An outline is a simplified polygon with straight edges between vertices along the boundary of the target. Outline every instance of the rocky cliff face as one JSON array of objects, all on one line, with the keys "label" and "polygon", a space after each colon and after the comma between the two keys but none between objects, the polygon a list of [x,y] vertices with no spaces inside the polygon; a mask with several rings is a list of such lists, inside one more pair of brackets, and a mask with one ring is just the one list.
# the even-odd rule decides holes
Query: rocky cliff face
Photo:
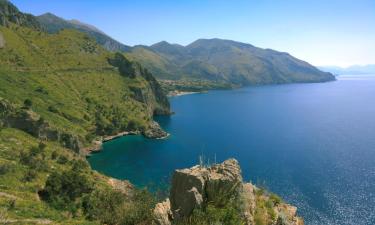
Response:
[{"label": "rocky cliff face", "polygon": [[[176,170],[173,175],[171,189],[169,198],[165,201],[157,204],[154,210],[155,218],[157,224],[164,225],[174,224],[192,216],[195,210],[204,210],[208,205],[212,205],[217,208],[221,208],[234,199],[239,208],[238,212],[244,224],[258,224],[260,219],[264,219],[264,224],[283,225],[281,224],[296,225],[303,225],[303,220],[296,216],[297,208],[284,203],[278,200],[271,201],[274,195],[263,192],[259,195],[260,189],[250,183],[244,183],[242,179],[240,166],[235,159],[229,159],[220,164],[215,164],[209,167],[197,166],[187,169]],[[264,205],[264,201],[269,201],[270,205],[266,212],[269,214],[260,214]],[[195,221],[191,217],[190,221]]]},{"label": "rocky cliff face", "polygon": [[81,147],[81,143],[77,137],[71,134],[57,130],[50,126],[48,122],[44,121],[42,117],[30,109],[19,108],[11,104],[5,100],[0,98],[0,126],[1,126],[19,129],[29,134],[42,140],[57,141],[61,143],[65,147],[73,150],[78,153]]},{"label": "rocky cliff face", "polygon": [[0,25],[4,26],[8,26],[12,23],[19,25],[30,27],[30,28],[41,29],[41,27],[39,23],[33,15],[22,13],[11,3],[7,0],[0,0]]}]

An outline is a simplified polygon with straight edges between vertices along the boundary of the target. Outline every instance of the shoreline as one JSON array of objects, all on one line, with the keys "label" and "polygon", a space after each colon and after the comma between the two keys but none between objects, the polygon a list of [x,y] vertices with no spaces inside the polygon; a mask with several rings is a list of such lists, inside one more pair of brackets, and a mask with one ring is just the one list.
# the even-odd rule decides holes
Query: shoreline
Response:
[{"label": "shoreline", "polygon": [[197,94],[201,93],[205,93],[206,91],[193,92],[185,91],[172,91],[168,93],[167,96],[170,97],[176,97],[186,95]]},{"label": "shoreline", "polygon": [[119,138],[122,137],[130,135],[138,135],[141,133],[138,131],[122,131],[124,132],[120,132],[114,135],[103,136],[98,140],[93,141],[91,146],[86,147],[81,150],[86,156],[88,156],[93,153],[97,153],[101,151],[103,143],[111,141]]}]

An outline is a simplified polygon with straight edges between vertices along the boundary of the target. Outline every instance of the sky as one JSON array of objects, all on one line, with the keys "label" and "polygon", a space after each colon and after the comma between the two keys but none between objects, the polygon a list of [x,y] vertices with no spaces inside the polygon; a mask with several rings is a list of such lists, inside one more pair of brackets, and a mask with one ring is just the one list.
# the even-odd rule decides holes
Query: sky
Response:
[{"label": "sky", "polygon": [[162,41],[186,45],[200,38],[217,38],[228,39],[252,44],[259,47],[274,49],[280,51],[287,52],[316,66],[333,65],[345,67],[355,65],[375,64],[375,0],[158,0],[139,0],[135,1],[125,0],[63,0],[10,0],[22,11],[38,15],[49,12],[66,19],[76,19],[95,26],[117,40],[128,45],[144,44],[149,45]]}]

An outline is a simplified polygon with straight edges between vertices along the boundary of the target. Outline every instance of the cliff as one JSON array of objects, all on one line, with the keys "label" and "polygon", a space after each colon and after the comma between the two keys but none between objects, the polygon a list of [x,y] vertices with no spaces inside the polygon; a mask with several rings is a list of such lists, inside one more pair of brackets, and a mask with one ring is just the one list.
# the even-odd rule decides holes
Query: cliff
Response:
[{"label": "cliff", "polygon": [[257,187],[250,183],[243,182],[240,166],[235,159],[229,159],[220,164],[215,164],[209,167],[201,166],[197,166],[187,169],[176,170],[173,175],[171,188],[169,198],[162,202],[157,204],[154,210],[156,221],[158,225],[181,224],[248,224],[291,225],[304,225],[303,220],[296,215],[297,208],[285,203],[277,196]]}]

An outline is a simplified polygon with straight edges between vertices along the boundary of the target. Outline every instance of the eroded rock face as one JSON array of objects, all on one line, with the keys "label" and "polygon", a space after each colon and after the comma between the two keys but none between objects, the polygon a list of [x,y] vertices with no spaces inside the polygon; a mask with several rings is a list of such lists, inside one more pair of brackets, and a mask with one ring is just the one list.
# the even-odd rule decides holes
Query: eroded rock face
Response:
[{"label": "eroded rock face", "polygon": [[255,187],[250,183],[244,183],[243,186],[242,193],[241,193],[243,201],[243,215],[242,215],[247,225],[248,224],[254,224],[254,218],[253,216],[255,212],[256,202],[255,198],[254,189]]},{"label": "eroded rock face", "polygon": [[237,160],[233,159],[229,159],[221,164],[214,165],[208,168],[199,166],[195,166],[189,169],[176,170],[172,179],[172,185],[170,195],[171,209],[174,219],[177,219],[188,216],[192,213],[195,208],[199,208],[210,202],[219,206],[224,204],[229,200],[231,196],[238,194],[242,187],[242,182],[241,171]]},{"label": "eroded rock face", "polygon": [[170,200],[168,199],[164,200],[166,201],[157,204],[153,212],[154,213],[155,221],[157,225],[171,225],[172,211],[171,213]]}]

